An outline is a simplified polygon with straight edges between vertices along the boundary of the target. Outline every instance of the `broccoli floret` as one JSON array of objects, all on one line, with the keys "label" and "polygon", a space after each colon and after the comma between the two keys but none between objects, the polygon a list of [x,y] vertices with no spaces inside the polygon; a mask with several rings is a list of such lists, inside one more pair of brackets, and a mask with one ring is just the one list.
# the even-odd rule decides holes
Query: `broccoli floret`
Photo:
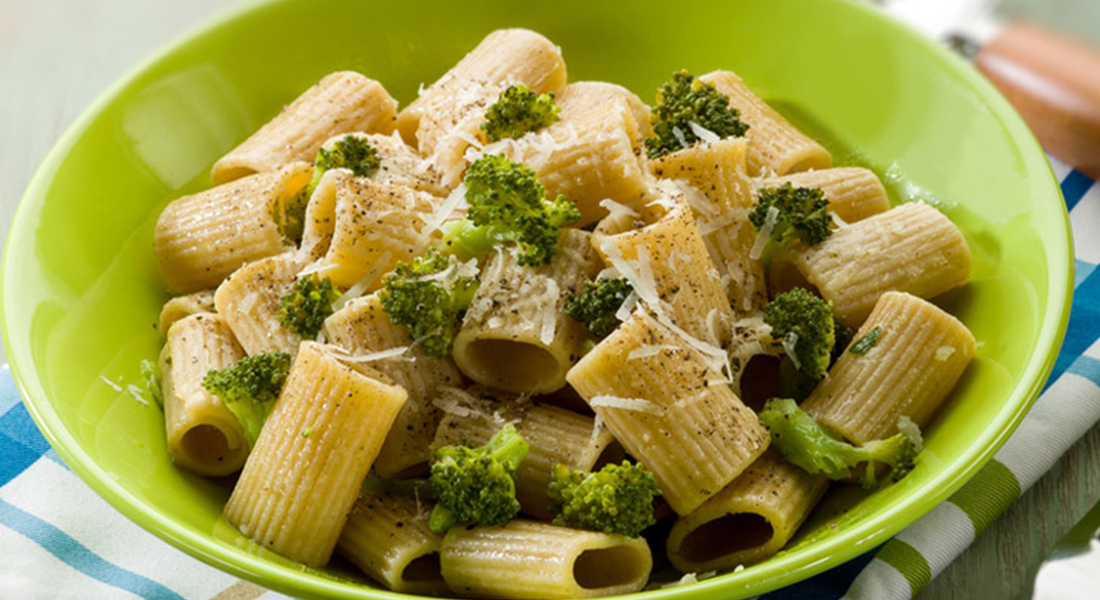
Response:
[{"label": "broccoli floret", "polygon": [[558,121],[560,108],[554,105],[554,94],[550,92],[538,95],[522,83],[510,87],[500,94],[499,98],[487,111],[486,116],[480,127],[492,141],[498,141],[504,138],[519,138],[529,132],[535,131]]},{"label": "broccoli floret", "polygon": [[715,134],[720,138],[743,137],[750,127],[740,120],[740,111],[730,106],[729,97],[719,92],[713,84],[697,80],[685,69],[673,74],[672,78],[657,91],[656,105],[651,114],[651,121],[655,136],[644,140],[649,159],[653,159],[690,146],[700,141],[693,124]]},{"label": "broccoli floret", "polygon": [[253,446],[274,403],[281,391],[290,369],[291,359],[289,354],[282,352],[270,352],[243,358],[235,365],[225,369],[208,371],[201,383],[208,391],[218,397],[237,418],[244,430],[249,447]]},{"label": "broccoli floret", "polygon": [[913,441],[901,433],[885,439],[870,441],[861,446],[853,446],[830,432],[799,407],[793,399],[771,399],[759,416],[769,430],[773,444],[778,448],[786,460],[812,474],[822,475],[834,480],[850,480],[857,465],[865,464],[864,474],[859,478],[860,486],[868,490],[876,489],[879,485],[876,465],[883,464],[891,466],[890,475],[891,481],[898,481],[913,469],[917,448]]},{"label": "broccoli floret", "polygon": [[828,202],[820,188],[795,187],[789,182],[778,188],[763,188],[758,191],[758,202],[749,215],[750,221],[758,231],[770,225],[769,244],[770,248],[764,252],[767,254],[797,238],[809,245],[815,245],[827,239],[833,232],[830,228],[831,218],[827,210]]},{"label": "broccoli floret", "polygon": [[311,274],[296,280],[290,292],[280,297],[280,323],[287,330],[310,339],[315,338],[320,330],[326,318],[333,313],[332,305],[341,295],[334,285],[330,278]]},{"label": "broccoli floret", "polygon": [[834,315],[834,328],[836,341],[832,352],[830,365],[836,361],[852,341],[856,333],[856,329],[845,324],[840,321]]},{"label": "broccoli floret", "polygon": [[520,163],[512,162],[500,155],[484,155],[471,165],[465,177],[466,197],[469,207],[466,218],[450,225],[444,239],[448,251],[466,257],[481,256],[496,245],[512,241],[519,245],[518,263],[522,265],[547,265],[555,254],[561,228],[579,220],[580,214],[574,205],[561,196],[554,200],[546,200],[546,188],[538,181],[534,171]]},{"label": "broccoli floret", "polygon": [[286,202],[282,210],[281,230],[283,235],[296,243],[300,241],[305,227],[305,214],[311,197],[325,172],[335,168],[345,168],[351,170],[355,176],[368,177],[381,166],[377,150],[364,138],[350,134],[335,142],[331,150],[320,148],[314,160],[314,168],[310,182],[297,194]]},{"label": "broccoli floret", "polygon": [[830,304],[805,289],[795,288],[779,295],[765,307],[764,321],[772,328],[771,335],[775,340],[781,340],[785,351],[797,370],[816,382],[824,377],[830,365],[832,354],[836,341],[833,318]]},{"label": "broccoli floret", "polygon": [[551,472],[552,476],[548,491],[551,502],[550,509],[555,525],[638,537],[644,529],[654,524],[653,498],[662,494],[655,478],[642,464],[625,461],[620,465],[608,464],[598,472],[590,473],[573,470],[562,464],[555,465]]},{"label": "broccoli floret", "polygon": [[320,147],[314,161],[314,169],[311,181],[307,188],[310,196],[326,171],[337,168],[345,168],[351,170],[356,177],[368,177],[381,166],[377,150],[364,138],[349,134],[334,144],[331,150]]},{"label": "broccoli floret", "polygon": [[512,424],[507,424],[483,446],[472,448],[464,446],[444,446],[435,452],[429,480],[437,502],[429,518],[429,528],[435,533],[444,533],[452,526],[459,523],[503,526],[513,519],[520,510],[520,505],[515,496],[515,483],[516,469],[528,453],[529,446]]},{"label": "broccoli floret", "polygon": [[450,356],[453,339],[457,333],[462,319],[479,286],[474,263],[460,263],[454,255],[440,255],[433,246],[426,255],[415,259],[410,263],[402,263],[388,276],[380,293],[382,307],[392,322],[407,327],[411,335],[428,355]]},{"label": "broccoli floret", "polygon": [[602,339],[611,333],[621,322],[615,315],[633,289],[627,278],[606,278],[591,282],[585,282],[584,288],[580,296],[567,295],[564,311],[570,317],[586,324],[591,334],[598,339]]}]

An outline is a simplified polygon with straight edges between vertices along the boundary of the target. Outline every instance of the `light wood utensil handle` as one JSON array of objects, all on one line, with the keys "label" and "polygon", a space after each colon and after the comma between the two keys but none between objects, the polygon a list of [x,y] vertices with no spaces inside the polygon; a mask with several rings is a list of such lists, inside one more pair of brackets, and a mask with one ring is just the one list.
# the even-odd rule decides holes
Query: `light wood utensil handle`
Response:
[{"label": "light wood utensil handle", "polygon": [[981,49],[975,60],[977,66],[1001,91],[1025,119],[1044,148],[1053,155],[1095,179],[1100,178],[1100,50],[1058,34],[1027,23],[1012,23]]}]

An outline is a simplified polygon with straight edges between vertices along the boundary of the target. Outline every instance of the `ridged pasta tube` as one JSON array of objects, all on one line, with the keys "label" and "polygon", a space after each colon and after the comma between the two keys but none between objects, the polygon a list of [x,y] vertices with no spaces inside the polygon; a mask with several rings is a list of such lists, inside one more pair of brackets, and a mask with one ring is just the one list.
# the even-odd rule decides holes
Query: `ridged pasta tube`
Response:
[{"label": "ridged pasta tube", "polygon": [[566,67],[559,48],[541,34],[525,29],[501,29],[492,32],[443,76],[424,91],[398,115],[396,127],[406,141],[415,146],[423,118],[454,102],[457,94],[472,82],[498,87],[498,93],[511,84],[522,83],[538,94],[559,89],[566,84]]},{"label": "ridged pasta tube", "polygon": [[521,266],[512,248],[500,247],[491,253],[481,274],[481,284],[455,338],[452,351],[455,362],[466,376],[478,383],[512,392],[537,394],[554,392],[565,385],[565,374],[581,355],[587,332],[583,324],[565,315],[564,308],[569,293],[579,294],[584,282],[593,279],[600,269],[599,259],[591,246],[589,233],[574,229],[566,229],[561,232],[558,250],[549,264],[537,267]]},{"label": "ridged pasta tube", "polygon": [[743,472],[770,444],[769,434],[751,409],[747,408],[731,390],[722,376],[701,353],[686,345],[681,337],[639,308],[613,332],[584,357],[568,374],[567,380],[585,399],[630,455],[638,459],[654,474],[666,500],[679,515],[690,513]]},{"label": "ridged pasta tube", "polygon": [[593,417],[553,406],[512,401],[469,401],[465,392],[452,392],[458,409],[444,415],[431,445],[433,450],[443,446],[470,443],[483,446],[507,422],[515,423],[516,430],[528,443],[530,450],[517,469],[516,494],[524,514],[545,521],[550,521],[548,489],[553,466],[560,463],[578,471],[594,471],[604,464],[621,461],[624,456],[621,447],[606,428],[598,427]]},{"label": "ridged pasta tube", "polygon": [[876,174],[868,169],[857,167],[838,167],[840,168],[822,169],[760,180],[756,184],[757,189],[780,187],[789,182],[796,187],[820,188],[829,202],[828,210],[838,216],[844,223],[852,223],[889,210],[890,205],[887,193],[881,181]]},{"label": "ridged pasta tube", "polygon": [[439,551],[443,537],[430,531],[427,518],[433,505],[428,501],[421,502],[418,498],[388,494],[361,494],[353,506],[337,543],[337,551],[374,579],[392,591],[422,595],[446,595],[449,589],[441,576]]},{"label": "ridged pasta tube", "polygon": [[693,211],[684,197],[684,193],[673,184],[665,182],[663,202],[667,204],[663,216],[643,227],[612,235],[593,234],[593,245],[605,261],[630,280],[640,299],[654,310],[665,315],[672,324],[681,329],[689,336],[717,348],[722,347],[728,339],[732,313],[720,276],[714,266],[695,221]]},{"label": "ridged pasta tube", "polygon": [[356,132],[389,133],[394,130],[397,104],[380,83],[355,72],[343,71],[329,74],[307,90],[251,136],[216,162],[212,171],[212,181],[217,186],[254,173],[276,170],[289,163],[297,161],[312,162],[323,142],[340,133]]},{"label": "ridged pasta tube", "polygon": [[200,313],[211,313],[215,311],[214,300],[214,290],[210,289],[172,298],[163,305],[159,318],[159,329],[165,337],[172,324],[188,316]]},{"label": "ridged pasta tube", "polygon": [[728,96],[732,107],[739,109],[741,120],[750,125],[746,138],[748,142],[747,163],[750,175],[774,174],[778,175],[815,169],[824,169],[832,166],[832,156],[823,146],[797,129],[746,86],[739,76],[729,71],[715,71],[699,77],[699,80],[713,84],[719,92]]},{"label": "ridged pasta tube", "polygon": [[216,287],[230,274],[245,263],[284,252],[294,248],[282,233],[281,221],[285,205],[308,184],[313,169],[308,163],[293,163],[278,171],[254,175],[195,194],[172,201],[159,216],[154,235],[154,249],[161,275],[171,289],[184,294]]},{"label": "ridged pasta tube", "polygon": [[301,336],[283,327],[280,322],[281,309],[280,299],[291,290],[302,266],[292,251],[283,254],[251,262],[236,271],[216,289],[214,300],[218,313],[222,315],[245,351],[249,356],[278,350],[292,355],[298,351]]},{"label": "ridged pasta tube", "polygon": [[225,508],[225,518],[245,535],[273,551],[310,566],[323,566],[328,562],[364,479],[407,395],[402,388],[384,382],[382,374],[372,373],[367,367],[346,365],[318,343],[303,342],[282,391],[263,428]]},{"label": "ridged pasta tube", "polygon": [[838,229],[826,240],[811,247],[800,244],[792,244],[774,258],[771,270],[771,285],[777,290],[785,289],[803,279],[816,287],[823,297],[833,303],[834,314],[849,326],[858,327],[871,311],[880,296],[887,291],[903,291],[925,298],[931,298],[965,283],[970,275],[971,255],[966,241],[958,227],[935,208],[920,202],[906,204]]},{"label": "ridged pasta tube", "polygon": [[959,320],[928,301],[906,293],[888,292],[881,296],[873,311],[852,339],[858,341],[877,329],[876,342],[861,355],[846,350],[838,359],[827,376],[801,405],[806,412],[853,443],[860,444],[894,435],[898,432],[898,421],[903,415],[923,428],[952,389],[975,354],[976,342],[969,330]]},{"label": "ridged pasta tube", "polygon": [[635,94],[623,86],[613,83],[597,81],[581,81],[567,84],[557,92],[554,104],[560,108],[559,117],[563,120],[568,120],[576,116],[594,109],[605,107],[619,100],[624,102],[632,114],[637,126],[637,139],[633,140],[635,147],[641,147],[643,138],[653,135],[650,120],[651,109]]},{"label": "ridged pasta tube", "polygon": [[[351,301],[327,319],[323,329],[329,343],[347,352],[346,361],[360,361],[383,373],[407,391],[408,399],[397,416],[391,432],[387,437],[374,464],[374,468],[379,477],[390,478],[409,476],[424,470],[431,457],[430,445],[440,420],[439,410],[431,403],[439,388],[462,385],[463,377],[451,359],[427,355],[416,345],[404,326],[393,324],[383,310],[377,293]],[[402,348],[406,349],[395,356],[386,354]]]},{"label": "ridged pasta tube", "polygon": [[160,357],[161,386],[163,395],[168,451],[177,464],[197,474],[208,476],[223,476],[236,472],[244,463],[249,450],[244,431],[236,417],[222,402],[203,387],[202,382],[209,370],[229,368],[246,355],[222,318],[212,313],[198,313],[186,317],[174,323],[167,332],[167,343]]},{"label": "ridged pasta tube", "polygon": [[776,450],[772,449],[757,460],[742,474],[720,492],[689,514],[679,517],[671,530],[667,545],[668,556],[675,567],[684,573],[734,569],[740,565],[749,565],[769,557],[782,549],[793,536],[827,489],[829,482],[825,477],[811,475],[785,462]]},{"label": "ridged pasta tube", "polygon": [[713,142],[703,142],[663,156],[650,163],[653,173],[658,177],[680,181],[688,185],[685,196],[693,210],[697,227],[721,279],[728,299],[737,317],[759,312],[767,302],[767,290],[763,261],[751,257],[757,234],[748,217],[754,202],[751,183],[746,173],[746,141],[742,138],[728,138]]},{"label": "ridged pasta tube", "polygon": [[652,567],[652,555],[644,538],[630,538],[620,535],[563,528],[535,521],[515,520],[504,527],[452,527],[444,538],[440,558],[443,576],[454,593],[464,597],[520,599],[571,599],[617,595],[640,591],[647,581]]}]

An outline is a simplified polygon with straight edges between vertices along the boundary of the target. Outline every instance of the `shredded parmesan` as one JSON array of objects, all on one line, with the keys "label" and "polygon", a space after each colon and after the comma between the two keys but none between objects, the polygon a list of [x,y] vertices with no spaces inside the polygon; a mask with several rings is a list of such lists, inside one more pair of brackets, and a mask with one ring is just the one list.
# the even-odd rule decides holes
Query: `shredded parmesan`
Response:
[{"label": "shredded parmesan", "polygon": [[758,232],[749,254],[750,259],[757,260],[762,257],[768,240],[771,236],[776,224],[779,214],[779,209],[773,206],[769,206],[766,213],[765,220],[763,224]]},{"label": "shredded parmesan", "polygon": [[956,348],[951,346],[941,346],[936,350],[935,355],[935,359],[942,362],[947,360],[956,352]]},{"label": "shredded parmesan", "polygon": [[637,211],[630,207],[615,201],[609,198],[605,198],[599,202],[600,206],[609,212],[608,218],[615,220],[622,218],[627,218],[636,219],[640,217]]},{"label": "shredded parmesan", "polygon": [[392,257],[392,253],[387,250],[381,254],[367,272],[341,296],[337,300],[333,302],[332,307],[333,312],[337,312],[353,300],[361,296],[374,285],[383,274],[383,270],[388,266]]},{"label": "shredded parmesan", "polygon": [[140,403],[144,405],[148,406],[149,404],[148,400],[146,400],[142,392],[141,388],[134,384],[127,384],[126,387],[127,392],[136,400]]},{"label": "shredded parmesan", "polygon": [[99,378],[107,385],[117,392],[122,392],[122,387],[106,378],[105,376],[101,375]]},{"label": "shredded parmesan", "polygon": [[440,229],[444,222],[451,218],[459,205],[465,203],[466,188],[464,183],[460,183],[439,206],[429,219],[423,231],[427,235]]},{"label": "shredded parmesan", "polygon": [[652,402],[644,399],[625,398],[607,395],[594,397],[589,401],[589,405],[593,408],[600,407],[609,407],[648,413],[658,415],[662,412],[660,407]]},{"label": "shredded parmesan", "polygon": [[799,337],[797,333],[792,331],[782,338],[782,344],[785,352],[790,359],[797,370],[801,371],[802,368],[797,357],[796,350]]},{"label": "shredded parmesan", "polygon": [[[548,346],[553,342],[556,333],[557,319],[557,312],[553,310],[542,310],[542,321],[540,333],[540,341],[543,345]],[[560,298],[560,289],[555,280],[551,278],[546,278],[546,300],[548,306],[556,306]]]},{"label": "shredded parmesan", "polygon": [[632,350],[628,355],[627,360],[635,360],[650,357],[659,354],[662,350],[669,349],[675,350],[678,347],[669,345],[656,345],[644,344]]},{"label": "shredded parmesan", "polygon": [[639,299],[639,295],[632,290],[617,310],[614,317],[620,321],[625,321],[632,313]]},{"label": "shredded parmesan", "polygon": [[907,416],[903,415],[898,418],[897,427],[899,432],[912,441],[915,447],[918,452],[923,449],[923,438],[919,426]]},{"label": "shredded parmesan", "polygon": [[325,264],[321,261],[318,261],[311,264],[298,273],[296,277],[297,279],[301,279],[311,274],[320,273],[336,268],[338,265],[334,263],[330,264]]},{"label": "shredded parmesan", "polygon": [[682,148],[686,148],[690,145],[687,140],[682,130],[678,127],[674,126],[672,129],[673,134]]},{"label": "shredded parmesan", "polygon": [[346,356],[341,356],[341,361],[356,363],[363,363],[398,358],[407,361],[413,361],[415,357],[407,356],[401,356],[410,350],[410,346],[403,346],[366,354],[356,355],[347,354]]},{"label": "shredded parmesan", "polygon": [[702,141],[708,143],[718,142],[721,138],[715,133],[705,128],[693,121],[688,123],[692,133]]}]

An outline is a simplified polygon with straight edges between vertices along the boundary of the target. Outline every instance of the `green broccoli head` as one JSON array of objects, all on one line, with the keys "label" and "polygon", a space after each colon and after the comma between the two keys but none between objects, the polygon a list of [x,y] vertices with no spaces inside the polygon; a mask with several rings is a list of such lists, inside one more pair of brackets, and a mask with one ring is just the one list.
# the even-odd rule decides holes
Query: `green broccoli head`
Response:
[{"label": "green broccoli head", "polygon": [[519,138],[529,132],[533,132],[558,121],[560,108],[554,105],[554,94],[550,92],[538,95],[522,83],[510,87],[500,94],[499,98],[487,111],[486,116],[480,127],[492,141],[498,141],[504,138]]},{"label": "green broccoli head", "polygon": [[448,251],[464,256],[481,256],[496,245],[508,242],[516,242],[520,251],[517,262],[522,265],[547,265],[555,254],[561,228],[579,220],[580,214],[574,205],[560,196],[553,201],[546,200],[546,188],[538,181],[534,171],[520,163],[513,162],[499,155],[484,155],[471,165],[465,177],[466,197],[469,206],[466,218],[451,225],[444,238]]},{"label": "green broccoli head", "polygon": [[592,473],[571,470],[566,465],[558,464],[553,467],[548,491],[551,502],[550,509],[555,525],[638,537],[644,529],[654,524],[653,498],[662,494],[654,476],[640,463],[625,461],[620,465],[608,464],[599,471]]},{"label": "green broccoli head", "polygon": [[616,316],[617,311],[633,290],[632,286],[626,278],[606,278],[591,282],[585,282],[581,296],[567,295],[564,312],[575,320],[585,323],[592,335],[598,339],[602,339],[611,333],[621,322]]},{"label": "green broccoli head", "polygon": [[758,191],[758,202],[749,215],[749,219],[757,230],[761,230],[767,225],[771,225],[770,240],[780,246],[786,244],[797,237],[809,245],[815,245],[826,239],[833,233],[829,226],[832,219],[828,212],[828,201],[820,188],[795,187],[789,182],[778,188],[763,188]]},{"label": "green broccoli head", "polygon": [[307,338],[315,338],[320,330],[326,318],[333,313],[333,304],[341,295],[334,285],[330,278],[309,274],[297,280],[290,291],[280,298],[280,323],[287,330]]},{"label": "green broccoli head", "polygon": [[740,111],[730,106],[729,97],[719,92],[713,84],[698,80],[685,69],[673,74],[672,79],[658,90],[655,107],[650,117],[655,136],[644,140],[649,158],[653,159],[690,146],[702,140],[696,131],[697,126],[707,130],[722,138],[745,136],[750,126],[740,120]]},{"label": "green broccoli head", "polygon": [[429,481],[437,503],[429,518],[429,527],[433,532],[443,533],[457,523],[504,526],[517,515],[521,507],[515,496],[515,482],[516,470],[529,451],[529,446],[512,424],[507,424],[483,446],[472,448],[464,446],[444,446],[435,452]]},{"label": "green broccoli head", "polygon": [[428,354],[434,356],[450,356],[453,339],[458,331],[461,321],[479,286],[474,263],[460,263],[454,255],[440,255],[433,246],[426,255],[415,259],[410,263],[402,263],[386,278],[380,297],[382,307],[393,323],[406,326],[414,340]]},{"label": "green broccoli head", "polygon": [[243,358],[233,366],[225,369],[208,371],[201,383],[210,393],[218,397],[237,418],[244,430],[250,448],[254,445],[270,411],[281,391],[290,369],[291,359],[289,354],[282,352],[270,352]]},{"label": "green broccoli head", "polygon": [[816,382],[824,377],[830,365],[836,340],[831,304],[801,287],[780,294],[766,306],[764,320],[772,329],[771,336],[777,340],[781,340],[785,351],[797,370]]},{"label": "green broccoli head", "polygon": [[320,148],[314,160],[314,169],[311,180],[306,189],[306,198],[310,197],[326,171],[337,168],[343,168],[351,170],[354,175],[360,177],[368,177],[381,166],[381,162],[377,151],[365,138],[349,134],[336,142],[331,149]]},{"label": "green broccoli head", "polygon": [[898,481],[913,469],[917,448],[913,440],[900,433],[889,438],[867,442],[861,446],[853,446],[830,432],[799,407],[792,399],[773,399],[768,402],[759,416],[770,432],[773,445],[777,447],[787,461],[815,475],[821,475],[834,480],[850,480],[859,464],[865,466],[858,483],[865,489],[872,490],[879,486],[877,470],[878,465],[890,466],[890,477],[892,481]]}]

